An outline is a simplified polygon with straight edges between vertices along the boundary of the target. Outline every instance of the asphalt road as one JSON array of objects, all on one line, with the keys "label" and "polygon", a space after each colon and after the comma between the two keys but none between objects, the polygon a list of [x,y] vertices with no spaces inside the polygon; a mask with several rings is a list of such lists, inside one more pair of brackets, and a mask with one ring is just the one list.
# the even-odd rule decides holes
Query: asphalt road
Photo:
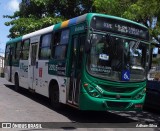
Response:
[{"label": "asphalt road", "polygon": [[[119,130],[124,131],[131,130],[129,131],[135,130],[160,131],[160,128],[141,128],[140,126],[147,126],[154,127],[159,124],[160,124],[160,113],[157,113],[149,111],[136,112],[136,111],[123,112],[118,111],[100,112],[79,111],[70,107],[66,106],[63,107],[63,110],[59,111],[53,110],[50,106],[49,102],[47,98],[37,94],[33,94],[24,89],[23,89],[18,93],[14,91],[14,87],[13,84],[7,81],[3,78],[0,78],[0,122],[11,123],[21,122],[21,124],[30,123],[49,122],[53,122],[51,123],[46,123],[49,125],[45,125],[41,127],[46,129],[48,127],[46,126],[56,128],[63,130],[93,130],[95,131],[100,130],[105,130],[114,131]],[[54,127],[54,123],[56,126],[58,127]],[[137,127],[139,126],[139,128],[135,128]]]}]

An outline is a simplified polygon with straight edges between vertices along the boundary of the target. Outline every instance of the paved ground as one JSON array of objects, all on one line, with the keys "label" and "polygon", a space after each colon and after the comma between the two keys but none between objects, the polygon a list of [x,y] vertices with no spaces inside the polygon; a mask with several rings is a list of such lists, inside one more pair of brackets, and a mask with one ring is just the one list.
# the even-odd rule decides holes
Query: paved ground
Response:
[{"label": "paved ground", "polygon": [[[34,94],[34,95],[26,90],[22,90],[18,93],[14,91],[14,87],[12,83],[8,82],[3,78],[0,78],[0,122],[21,122],[25,123],[29,122],[33,123],[34,122],[57,122],[55,123],[48,123],[49,125],[47,126],[53,126],[54,124],[62,130],[94,130],[92,131],[101,130],[99,131],[104,130],[114,131],[118,130],[125,131],[129,130],[131,131],[136,129],[137,130],[145,130],[160,131],[160,129],[156,128],[136,128],[137,125],[138,126],[143,126],[139,124],[142,124],[145,126],[151,125],[151,124],[155,125],[160,124],[160,114],[147,111],[139,112],[132,111],[128,112],[120,112],[116,111],[104,112],[84,112],[76,110],[66,106],[64,106],[64,110],[60,111],[56,111],[52,109],[50,107],[48,99],[40,95]],[[135,127],[135,128],[127,129],[130,127]],[[115,127],[117,128],[112,128]],[[117,129],[120,128],[122,129]]]}]

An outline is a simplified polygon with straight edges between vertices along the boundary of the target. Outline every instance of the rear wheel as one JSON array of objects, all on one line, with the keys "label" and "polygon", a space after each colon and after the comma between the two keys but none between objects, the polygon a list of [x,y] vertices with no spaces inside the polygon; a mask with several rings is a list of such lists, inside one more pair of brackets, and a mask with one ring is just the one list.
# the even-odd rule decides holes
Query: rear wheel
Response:
[{"label": "rear wheel", "polygon": [[19,91],[20,90],[19,83],[19,78],[17,74],[15,76],[15,91]]},{"label": "rear wheel", "polygon": [[54,87],[50,87],[51,89],[50,90],[50,94],[51,106],[55,109],[59,109],[63,106],[62,105],[59,101],[59,88],[57,84],[51,85]]}]

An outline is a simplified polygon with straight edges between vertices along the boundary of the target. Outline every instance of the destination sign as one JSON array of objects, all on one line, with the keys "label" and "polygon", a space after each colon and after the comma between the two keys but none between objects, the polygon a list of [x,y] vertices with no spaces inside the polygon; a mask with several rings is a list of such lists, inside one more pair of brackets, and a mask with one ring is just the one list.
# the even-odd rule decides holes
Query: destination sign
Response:
[{"label": "destination sign", "polygon": [[114,33],[119,33],[124,35],[128,35],[134,37],[142,39],[149,40],[149,36],[148,29],[144,27],[142,27],[133,23],[128,22],[114,19],[109,18],[95,17],[97,19],[92,19],[91,26],[94,29],[104,31],[108,31]]}]

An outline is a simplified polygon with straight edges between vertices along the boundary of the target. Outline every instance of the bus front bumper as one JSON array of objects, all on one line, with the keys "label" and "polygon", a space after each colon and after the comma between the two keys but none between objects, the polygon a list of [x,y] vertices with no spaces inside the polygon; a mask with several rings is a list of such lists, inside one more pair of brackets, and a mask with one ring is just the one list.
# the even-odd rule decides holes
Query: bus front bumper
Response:
[{"label": "bus front bumper", "polygon": [[145,99],[145,95],[140,99],[134,100],[130,100],[114,99],[114,100],[102,98],[96,98],[91,96],[87,93],[82,93],[80,97],[79,105],[79,109],[82,110],[87,110],[104,111],[108,110],[125,111],[141,111],[143,107],[143,104]]}]

